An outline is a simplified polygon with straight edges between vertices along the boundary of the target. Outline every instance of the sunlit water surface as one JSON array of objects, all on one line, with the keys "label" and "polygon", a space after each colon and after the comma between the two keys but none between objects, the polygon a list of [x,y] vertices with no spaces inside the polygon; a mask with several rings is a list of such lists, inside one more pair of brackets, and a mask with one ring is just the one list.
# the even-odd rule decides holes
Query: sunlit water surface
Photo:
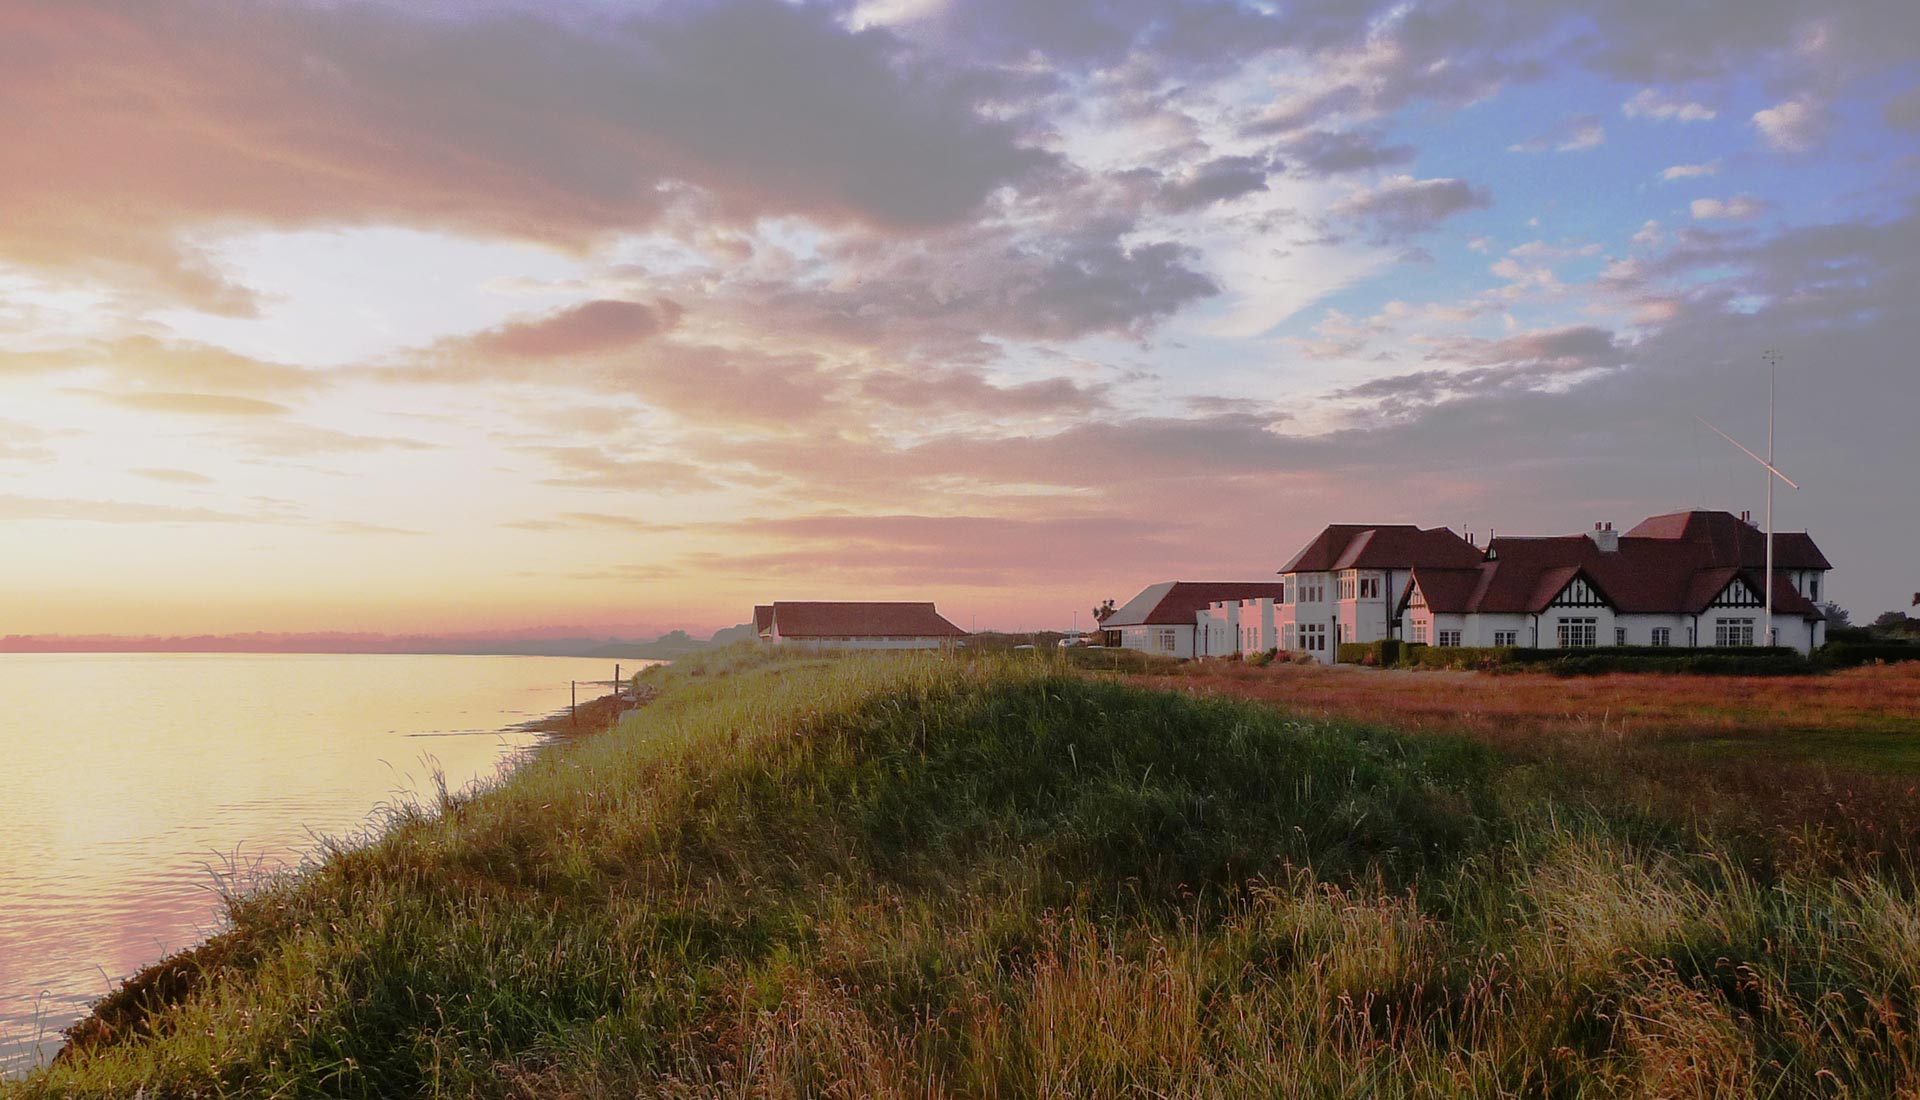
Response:
[{"label": "sunlit water surface", "polygon": [[59,1033],[120,978],[217,930],[220,886],[259,872],[298,864],[321,836],[343,838],[365,831],[383,805],[416,797],[431,804],[436,766],[455,789],[493,775],[540,738],[510,727],[567,706],[570,680],[610,679],[614,662],[563,658],[477,656],[169,654],[0,654],[0,1073],[19,1073],[58,1048]]}]

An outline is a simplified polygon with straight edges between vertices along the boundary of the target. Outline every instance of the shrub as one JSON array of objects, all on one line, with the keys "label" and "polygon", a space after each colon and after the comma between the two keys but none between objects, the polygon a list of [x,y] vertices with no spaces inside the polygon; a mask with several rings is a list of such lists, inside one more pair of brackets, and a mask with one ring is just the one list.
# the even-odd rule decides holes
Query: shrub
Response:
[{"label": "shrub", "polygon": [[1895,662],[1920,660],[1920,645],[1891,642],[1865,643],[1846,641],[1835,641],[1822,646],[1816,656],[1817,663],[1823,666],[1837,668],[1853,667],[1874,662]]},{"label": "shrub", "polygon": [[1343,643],[1336,650],[1336,660],[1341,663],[1354,663],[1372,667],[1391,667],[1401,661],[1403,644],[1399,638],[1387,638],[1365,643]]}]

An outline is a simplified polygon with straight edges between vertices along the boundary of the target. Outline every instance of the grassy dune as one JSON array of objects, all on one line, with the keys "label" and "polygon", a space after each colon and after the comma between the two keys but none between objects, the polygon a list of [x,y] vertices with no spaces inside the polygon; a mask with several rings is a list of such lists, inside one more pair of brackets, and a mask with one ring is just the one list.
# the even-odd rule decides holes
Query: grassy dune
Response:
[{"label": "grassy dune", "polygon": [[0,1097],[103,1095],[439,1096],[1913,1096],[1920,1085],[1920,907],[1910,866],[1886,853],[1832,853],[1792,820],[1721,834],[1715,815],[1674,815],[1660,803],[1612,798],[1618,776],[1449,734],[1414,735],[1092,676],[1045,660],[897,656],[780,660],[745,649],[648,671],[660,697],[619,729],[545,754],[495,790],[396,820],[382,838],[232,904],[230,933],[136,982],[101,1013],[93,1042]]}]

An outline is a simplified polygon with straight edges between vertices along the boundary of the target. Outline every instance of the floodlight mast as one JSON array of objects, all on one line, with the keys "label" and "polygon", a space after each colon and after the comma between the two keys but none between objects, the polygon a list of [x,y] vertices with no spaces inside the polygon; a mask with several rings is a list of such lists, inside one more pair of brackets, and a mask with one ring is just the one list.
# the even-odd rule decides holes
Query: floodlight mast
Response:
[{"label": "floodlight mast", "polygon": [[1759,463],[1768,471],[1766,509],[1766,536],[1763,637],[1769,647],[1775,643],[1773,617],[1775,576],[1774,571],[1775,556],[1773,515],[1774,479],[1777,478],[1796,490],[1801,487],[1774,466],[1775,420],[1775,386],[1779,354],[1770,348],[1761,355],[1769,367],[1769,412],[1767,457],[1763,458],[1702,417],[1695,418]]}]

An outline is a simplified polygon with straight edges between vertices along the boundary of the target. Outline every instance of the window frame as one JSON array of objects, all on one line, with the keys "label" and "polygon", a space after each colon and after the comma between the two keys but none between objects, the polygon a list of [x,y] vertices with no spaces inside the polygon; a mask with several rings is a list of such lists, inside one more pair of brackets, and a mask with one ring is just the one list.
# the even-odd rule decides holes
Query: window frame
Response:
[{"label": "window frame", "polygon": [[1598,619],[1594,616],[1573,616],[1559,618],[1556,622],[1556,638],[1559,649],[1598,648]]}]

